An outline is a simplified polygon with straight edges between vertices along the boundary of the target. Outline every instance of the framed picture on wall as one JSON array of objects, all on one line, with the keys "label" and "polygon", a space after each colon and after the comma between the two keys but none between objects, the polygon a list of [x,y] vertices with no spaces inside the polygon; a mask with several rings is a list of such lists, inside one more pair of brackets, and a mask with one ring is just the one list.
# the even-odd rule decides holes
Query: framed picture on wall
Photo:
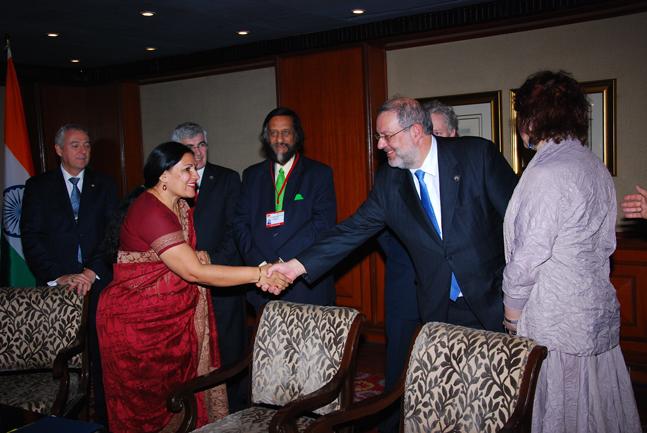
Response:
[{"label": "framed picture on wall", "polygon": [[[609,170],[612,176],[617,175],[616,159],[615,114],[615,95],[616,79],[603,80],[581,83],[589,99],[591,107],[587,145],[595,155],[601,159]],[[513,88],[510,92],[511,128],[511,138],[513,169],[517,174],[521,174],[532,158],[535,152],[524,147],[516,125],[516,112],[514,108],[514,99],[517,91]]]},{"label": "framed picture on wall", "polygon": [[458,131],[460,136],[478,136],[491,140],[498,146],[500,151],[504,151],[501,136],[501,91],[492,91],[488,92],[434,97],[417,98],[422,104],[436,99],[445,104],[451,106],[454,110],[458,118]]}]

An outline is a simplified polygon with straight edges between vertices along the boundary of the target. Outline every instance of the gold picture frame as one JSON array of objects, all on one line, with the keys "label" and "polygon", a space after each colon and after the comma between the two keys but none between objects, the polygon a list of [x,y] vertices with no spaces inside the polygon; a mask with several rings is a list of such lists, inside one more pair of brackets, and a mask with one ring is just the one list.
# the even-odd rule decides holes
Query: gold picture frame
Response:
[{"label": "gold picture frame", "polygon": [[[601,80],[581,83],[592,105],[589,127],[589,137],[587,145],[603,162],[613,176],[617,176],[616,154],[616,79],[611,79]],[[510,129],[513,170],[520,175],[533,157],[535,152],[525,148],[516,127],[516,112],[514,108],[514,100],[517,89],[510,89]]]},{"label": "gold picture frame", "polygon": [[501,107],[502,91],[490,91],[477,93],[432,97],[418,98],[418,101],[422,104],[430,101],[436,99],[443,103],[452,107],[456,113],[459,120],[459,135],[470,135],[479,136],[490,140],[495,143],[501,152],[503,152],[503,143],[501,135]]}]

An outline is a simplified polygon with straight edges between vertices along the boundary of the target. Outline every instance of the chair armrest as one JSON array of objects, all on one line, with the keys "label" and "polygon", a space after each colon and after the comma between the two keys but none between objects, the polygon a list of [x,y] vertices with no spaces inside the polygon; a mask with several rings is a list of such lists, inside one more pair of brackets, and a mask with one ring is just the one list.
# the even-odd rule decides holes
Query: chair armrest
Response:
[{"label": "chair armrest", "polygon": [[[346,407],[352,400],[352,378],[354,371],[356,355],[360,332],[365,322],[364,314],[358,314],[351,325],[339,369],[327,384],[316,390],[299,398],[277,410],[270,423],[269,428],[269,433],[297,433],[296,418],[307,412],[311,412],[328,404],[340,395],[342,407]],[[342,389],[348,391],[348,398],[345,398]]]},{"label": "chair armrest", "polygon": [[284,433],[294,431],[296,432],[296,425],[294,422],[296,418],[307,412],[311,412],[316,409],[324,406],[332,401],[339,396],[340,390],[344,382],[344,375],[339,372],[329,382],[314,392],[305,395],[277,410],[270,423],[269,430],[270,433]]},{"label": "chair armrest", "polygon": [[346,424],[361,419],[379,412],[390,406],[402,396],[403,392],[402,388],[397,387],[392,390],[384,394],[366,399],[352,405],[346,409],[342,409],[320,417],[305,430],[305,433],[331,433],[336,431],[332,428],[341,424]]},{"label": "chair armrest", "polygon": [[83,352],[85,345],[83,341],[78,338],[73,344],[60,351],[57,355],[54,361],[53,366],[53,376],[57,379],[61,377],[62,375],[68,371],[68,363],[74,356]]},{"label": "chair armrest", "polygon": [[241,360],[232,365],[223,367],[213,371],[205,375],[198,376],[184,383],[176,385],[167,399],[167,407],[171,412],[178,413],[184,408],[185,409],[184,416],[182,423],[176,433],[187,433],[195,428],[197,416],[197,405],[195,397],[195,393],[211,388],[223,383],[227,380],[250,366],[253,353],[250,349]]},{"label": "chair armrest", "polygon": [[[86,347],[86,328],[89,300],[89,295],[84,296],[81,318],[81,323],[74,341],[67,347],[58,352],[52,366],[52,372],[54,379],[58,379],[60,383],[57,395],[51,409],[51,414],[58,416],[64,415],[65,408],[69,395],[69,383],[70,383],[68,362],[75,356],[81,354],[84,358],[83,365],[81,369],[80,386],[84,387],[83,383],[87,383],[87,366],[85,366],[87,354],[85,353]],[[60,287],[61,290],[68,290],[67,285]]]}]

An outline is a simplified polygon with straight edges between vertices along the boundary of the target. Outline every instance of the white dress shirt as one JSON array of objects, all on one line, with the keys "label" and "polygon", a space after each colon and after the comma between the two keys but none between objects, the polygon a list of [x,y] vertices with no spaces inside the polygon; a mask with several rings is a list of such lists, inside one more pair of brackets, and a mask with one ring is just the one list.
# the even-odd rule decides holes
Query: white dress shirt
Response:
[{"label": "white dress shirt", "polygon": [[78,175],[74,176],[69,173],[64,169],[62,165],[60,167],[64,178],[66,189],[67,187],[68,196],[72,197],[71,196],[73,184],[68,180],[73,177],[79,178],[79,182],[77,184],[79,190],[81,193],[83,189],[84,175],[85,169],[82,170]]},{"label": "white dress shirt", "polygon": [[424,180],[429,192],[430,199],[440,232],[440,236],[442,239],[442,226],[441,205],[439,183],[438,155],[436,138],[432,135],[432,142],[430,150],[425,158],[421,167],[409,170],[414,180],[414,184],[416,188],[419,198],[420,196],[420,188],[415,172],[420,169],[425,172]]}]

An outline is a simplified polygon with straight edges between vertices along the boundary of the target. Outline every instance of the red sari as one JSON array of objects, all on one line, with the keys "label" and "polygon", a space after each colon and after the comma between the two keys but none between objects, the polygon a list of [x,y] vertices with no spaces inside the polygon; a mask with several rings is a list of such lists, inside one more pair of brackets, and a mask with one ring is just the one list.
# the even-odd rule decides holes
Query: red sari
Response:
[{"label": "red sari", "polygon": [[[110,429],[113,433],[156,432],[174,429],[180,418],[166,410],[166,399],[174,386],[220,366],[215,323],[210,297],[203,287],[187,282],[171,271],[159,258],[164,251],[185,241],[195,248],[195,235],[188,205],[181,199],[181,221],[152,194],[145,192],[136,199],[129,209],[120,233],[120,249],[112,283],[101,293],[97,315],[97,324]],[[212,392],[198,394],[198,427],[227,413],[226,393],[222,386]]]}]

